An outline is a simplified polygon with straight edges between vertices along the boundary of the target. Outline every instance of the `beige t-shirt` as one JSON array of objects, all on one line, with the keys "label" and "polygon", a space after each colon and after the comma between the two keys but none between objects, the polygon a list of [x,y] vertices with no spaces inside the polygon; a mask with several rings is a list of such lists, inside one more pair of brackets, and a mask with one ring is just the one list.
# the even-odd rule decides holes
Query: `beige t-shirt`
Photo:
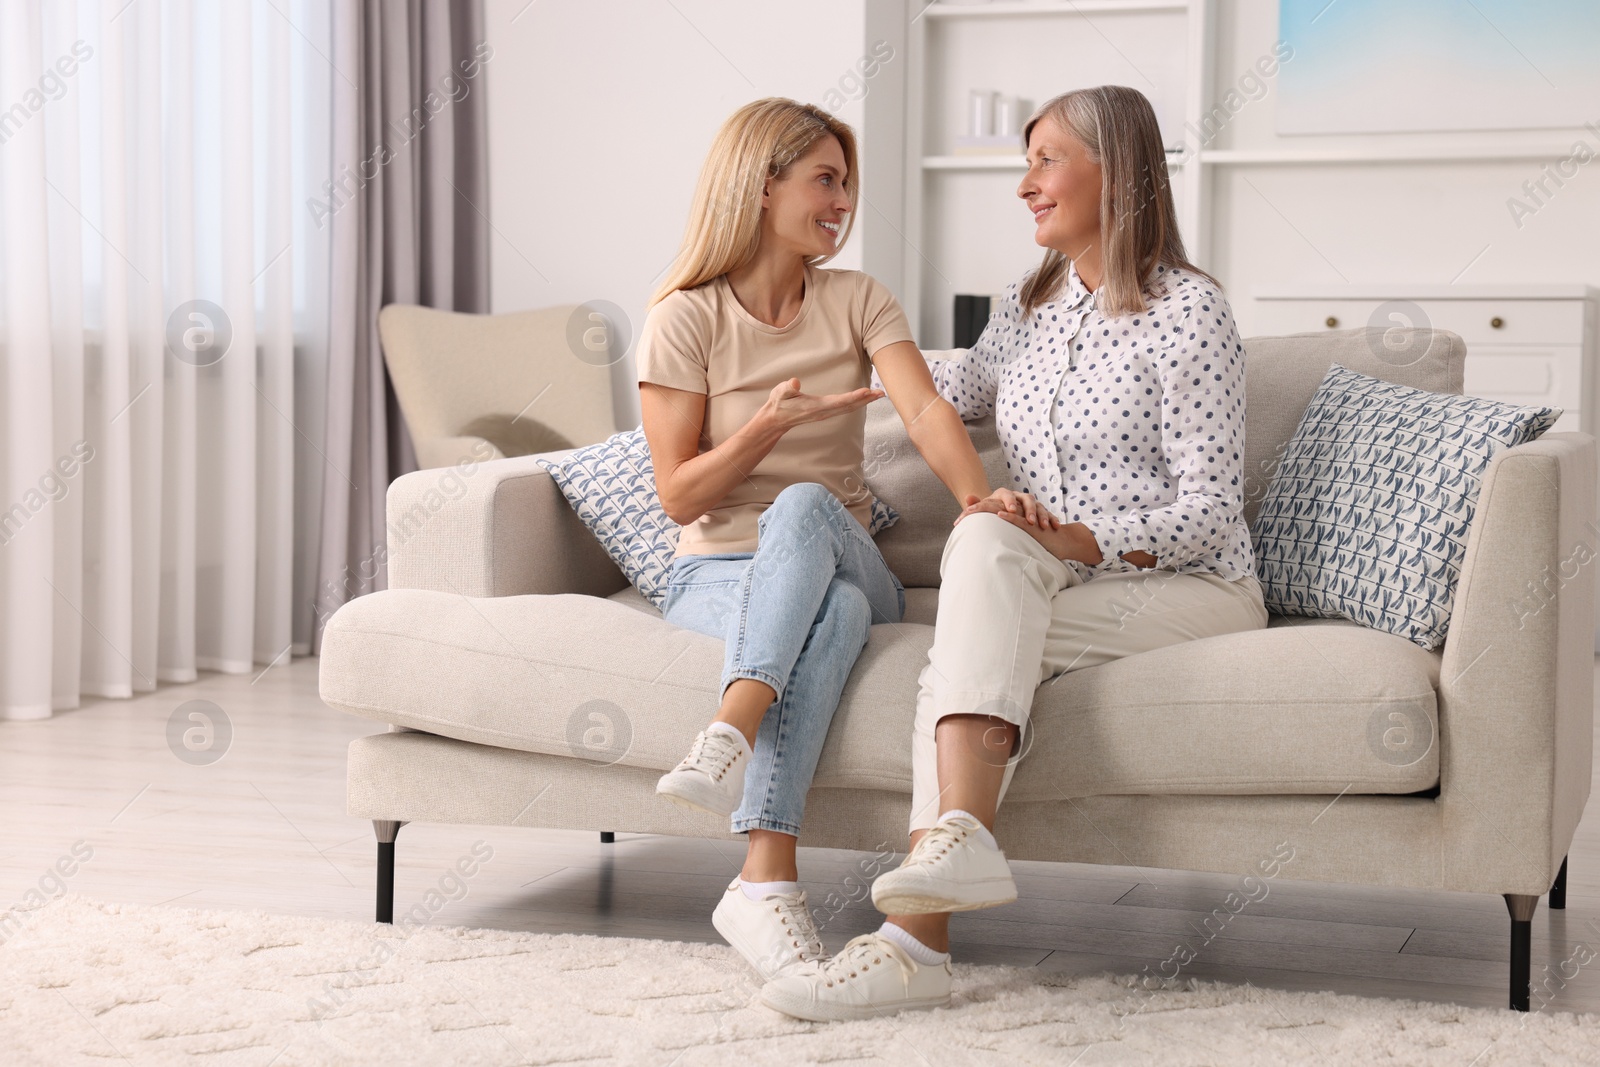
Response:
[{"label": "beige t-shirt", "polygon": [[[802,391],[814,395],[842,393],[870,385],[871,357],[892,343],[914,339],[901,306],[885,286],[863,272],[806,266],[802,306],[793,321],[780,328],[759,321],[741,305],[723,275],[693,289],[676,291],[650,308],[635,351],[640,382],[700,393],[707,397],[700,447],[702,453],[722,443],[750,420],[779,382],[798,377]],[[871,498],[862,474],[865,409],[798,426],[786,432],[769,454],[714,508],[682,529],[675,555],[755,552],[758,538],[757,518],[785,487],[800,482],[818,482],[830,490],[865,528],[869,526]]]}]

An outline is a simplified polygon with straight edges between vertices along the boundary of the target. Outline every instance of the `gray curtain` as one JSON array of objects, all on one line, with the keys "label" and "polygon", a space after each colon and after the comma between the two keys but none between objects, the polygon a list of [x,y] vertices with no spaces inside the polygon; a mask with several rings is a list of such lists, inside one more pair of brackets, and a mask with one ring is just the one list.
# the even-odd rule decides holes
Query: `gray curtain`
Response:
[{"label": "gray curtain", "polygon": [[384,497],[392,479],[417,468],[415,455],[385,370],[377,330],[377,312],[388,303],[406,303],[474,313],[489,311],[489,241],[485,85],[488,53],[482,0],[337,0],[333,13],[333,65],[336,69],[332,139],[334,185],[347,198],[332,218],[330,342],[316,595],[296,615],[317,652],[325,618],[348,599],[386,587]]}]

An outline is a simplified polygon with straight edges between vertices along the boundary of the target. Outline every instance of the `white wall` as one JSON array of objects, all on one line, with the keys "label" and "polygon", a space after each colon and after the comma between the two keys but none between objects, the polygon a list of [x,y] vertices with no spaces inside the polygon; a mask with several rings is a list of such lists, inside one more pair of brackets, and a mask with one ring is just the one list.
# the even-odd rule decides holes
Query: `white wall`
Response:
[{"label": "white wall", "polygon": [[[819,104],[863,54],[864,0],[809,0],[805,4],[715,0],[486,0],[486,20],[493,57],[487,65],[490,215],[493,225],[491,310],[499,312],[604,299],[625,309],[636,339],[647,298],[678,250],[698,172],[718,127],[738,106],[765,96],[784,96]],[[614,398],[620,426],[637,424],[637,396],[631,355],[616,367]],[[860,222],[849,244],[830,266],[860,268],[863,226]],[[834,113],[861,132],[862,102],[850,99]],[[862,137],[863,169],[871,148]]]},{"label": "white wall", "polygon": [[[834,265],[870,270],[903,296],[901,288],[904,22],[922,0],[817,0],[811,3],[734,0],[487,0],[489,39],[496,52],[488,66],[491,216],[494,226],[492,309],[498,312],[599,298],[625,308],[637,332],[648,293],[676,252],[699,167],[718,124],[743,102],[776,94],[820,103],[875,41],[889,38],[896,54],[880,74],[836,112],[861,135],[864,202],[855,234]],[[1288,285],[1353,282],[1471,283],[1584,282],[1600,286],[1600,160],[1586,166],[1518,229],[1505,203],[1541,172],[1538,161],[1234,165],[1216,168],[1205,265],[1227,285],[1244,334],[1258,333],[1252,292]],[[1431,145],[1498,150],[1519,145],[1568,144],[1582,136],[1600,150],[1600,137],[1582,129],[1562,130],[1280,137],[1274,132],[1275,78],[1266,96],[1240,109],[1208,148],[1371,149]],[[1277,0],[1215,0],[1214,100],[1277,41]],[[946,191],[996,198],[944,207],[982,228],[1020,242],[1027,218],[1015,208],[1015,175],[944,182]],[[1014,274],[982,285],[959,241],[937,227],[918,244],[926,265],[963,291],[998,291]],[[631,359],[616,368],[619,423],[632,426],[637,411]],[[1017,246],[1021,269],[1035,261],[1032,250]]]}]

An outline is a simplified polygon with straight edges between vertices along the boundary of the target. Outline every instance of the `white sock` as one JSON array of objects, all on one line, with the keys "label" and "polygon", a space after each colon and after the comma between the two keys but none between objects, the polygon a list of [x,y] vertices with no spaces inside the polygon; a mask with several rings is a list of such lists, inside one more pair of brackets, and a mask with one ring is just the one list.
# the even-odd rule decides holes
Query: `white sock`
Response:
[{"label": "white sock", "polygon": [[904,929],[886,921],[877,932],[900,946],[919,965],[931,966],[941,964],[949,960],[951,955],[947,952],[938,952],[928,947]]},{"label": "white sock", "polygon": [[748,752],[750,747],[742,732],[728,723],[718,721],[711,724],[707,727],[707,732],[718,732],[725,733],[735,738],[743,750]]},{"label": "white sock", "polygon": [[989,830],[974,816],[960,809],[955,809],[944,813],[941,817],[941,821],[954,816],[964,816],[978,822],[977,832],[976,836],[990,848],[998,850],[998,844]]},{"label": "white sock", "polygon": [[758,901],[773,895],[789,895],[799,892],[799,884],[795,881],[750,882],[745,880],[741,877],[741,887],[746,897],[753,901]]}]

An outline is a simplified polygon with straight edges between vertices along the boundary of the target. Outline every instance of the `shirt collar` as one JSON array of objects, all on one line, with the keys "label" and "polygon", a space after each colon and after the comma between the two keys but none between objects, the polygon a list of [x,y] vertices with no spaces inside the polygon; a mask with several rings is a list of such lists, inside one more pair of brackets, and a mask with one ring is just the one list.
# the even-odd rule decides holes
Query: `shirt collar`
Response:
[{"label": "shirt collar", "polygon": [[1063,302],[1068,309],[1075,309],[1087,302],[1087,306],[1094,307],[1094,293],[1090,291],[1080,277],[1076,269],[1075,262],[1069,260],[1066,291],[1064,295]]}]

